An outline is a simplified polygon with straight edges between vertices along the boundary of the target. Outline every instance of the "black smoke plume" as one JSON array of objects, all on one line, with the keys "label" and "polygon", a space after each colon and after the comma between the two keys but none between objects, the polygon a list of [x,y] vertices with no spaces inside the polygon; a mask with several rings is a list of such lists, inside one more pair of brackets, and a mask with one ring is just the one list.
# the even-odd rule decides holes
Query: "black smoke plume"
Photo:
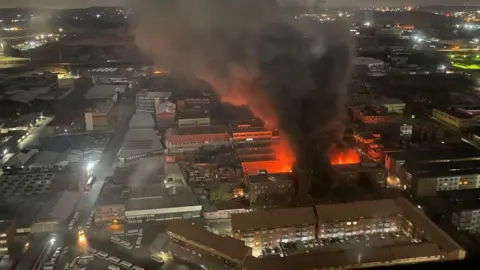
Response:
[{"label": "black smoke plume", "polygon": [[[253,113],[265,120],[269,125],[278,127],[283,133],[295,153],[297,167],[311,177],[317,178],[321,175],[315,172],[328,171],[329,163],[326,156],[328,145],[326,135],[340,142],[343,132],[342,122],[345,98],[346,84],[349,77],[352,53],[350,35],[346,26],[339,23],[333,24],[323,24],[317,21],[301,19],[285,16],[275,0],[143,0],[133,2],[136,16],[136,42],[145,53],[154,57],[157,66],[171,70],[193,74],[200,79],[207,81],[221,97],[223,101],[238,105],[247,105]],[[307,184],[302,189],[310,189]]]}]

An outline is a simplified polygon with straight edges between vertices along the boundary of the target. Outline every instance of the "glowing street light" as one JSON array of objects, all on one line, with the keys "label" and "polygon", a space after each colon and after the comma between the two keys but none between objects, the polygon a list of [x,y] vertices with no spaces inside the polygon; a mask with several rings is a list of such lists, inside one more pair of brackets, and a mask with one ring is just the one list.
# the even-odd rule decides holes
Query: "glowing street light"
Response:
[{"label": "glowing street light", "polygon": [[95,167],[95,163],[93,162],[89,162],[87,165],[86,169],[88,170],[86,171],[90,171]]}]

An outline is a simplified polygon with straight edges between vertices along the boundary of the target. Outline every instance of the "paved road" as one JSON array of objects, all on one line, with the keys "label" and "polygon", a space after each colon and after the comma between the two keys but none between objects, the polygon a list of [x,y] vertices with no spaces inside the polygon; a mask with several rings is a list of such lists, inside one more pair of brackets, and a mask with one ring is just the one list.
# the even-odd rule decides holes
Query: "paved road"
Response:
[{"label": "paved road", "polygon": [[94,204],[99,195],[105,181],[105,177],[113,175],[114,167],[117,157],[118,152],[123,142],[128,127],[128,123],[134,112],[134,106],[133,102],[129,100],[125,100],[123,106],[124,110],[121,122],[116,126],[118,127],[113,134],[100,160],[94,168],[94,172],[96,179],[91,189],[88,193],[82,194],[79,203],[77,204],[76,211],[81,213],[77,224],[83,227],[93,209]]}]

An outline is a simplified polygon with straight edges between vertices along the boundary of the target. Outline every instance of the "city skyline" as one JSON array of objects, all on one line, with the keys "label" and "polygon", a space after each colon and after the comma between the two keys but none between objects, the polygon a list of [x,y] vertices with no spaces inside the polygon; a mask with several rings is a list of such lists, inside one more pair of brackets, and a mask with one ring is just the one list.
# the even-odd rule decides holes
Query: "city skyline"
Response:
[{"label": "city skyline", "polygon": [[[128,5],[130,1],[128,0],[72,0],[68,1],[60,0],[5,0],[0,3],[0,8],[23,8],[27,7],[38,8],[56,8],[60,9],[67,8],[84,8],[94,6],[121,6]],[[327,6],[355,6],[378,5],[393,5],[397,6],[402,5],[451,5],[458,6],[465,5],[476,6],[480,4],[477,0],[462,0],[458,1],[454,0],[409,0],[397,1],[391,0],[387,1],[375,0],[363,0],[359,1],[349,0],[338,0],[336,1],[326,0]],[[311,5],[316,0],[277,0],[281,3],[303,2],[307,5]]]}]

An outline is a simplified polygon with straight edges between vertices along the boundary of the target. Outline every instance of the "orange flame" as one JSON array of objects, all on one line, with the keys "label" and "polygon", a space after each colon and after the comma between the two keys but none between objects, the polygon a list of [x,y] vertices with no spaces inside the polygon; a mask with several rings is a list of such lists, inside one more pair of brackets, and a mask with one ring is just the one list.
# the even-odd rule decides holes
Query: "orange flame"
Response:
[{"label": "orange flame", "polygon": [[249,175],[256,174],[261,170],[265,170],[269,173],[283,173],[292,172],[293,162],[294,164],[295,158],[293,152],[287,143],[283,139],[280,142],[271,146],[271,148],[275,153],[276,160],[260,161],[242,162],[242,166],[245,176]]},{"label": "orange flame", "polygon": [[360,157],[358,153],[355,149],[349,149],[343,150],[335,149],[330,152],[330,161],[332,165],[340,165],[353,164],[357,164],[361,162]]}]

